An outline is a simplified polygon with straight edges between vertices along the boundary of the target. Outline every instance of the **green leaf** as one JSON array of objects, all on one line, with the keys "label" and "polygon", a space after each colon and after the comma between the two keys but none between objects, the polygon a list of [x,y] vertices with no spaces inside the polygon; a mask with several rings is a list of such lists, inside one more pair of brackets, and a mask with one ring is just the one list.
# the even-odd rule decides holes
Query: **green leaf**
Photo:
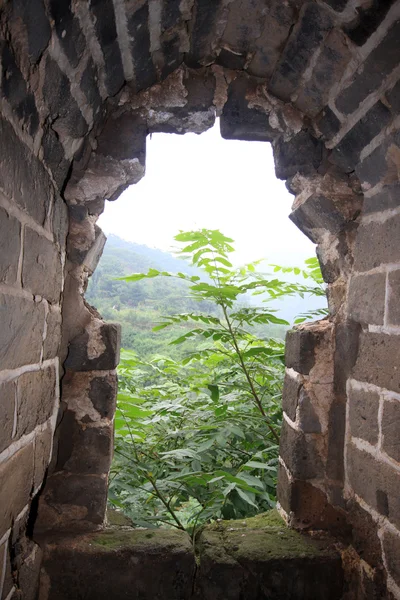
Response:
[{"label": "green leaf", "polygon": [[258,506],[254,501],[251,495],[246,491],[238,487],[237,486],[236,491],[242,499],[243,500],[250,505],[258,509]]},{"label": "green leaf", "polygon": [[219,399],[220,394],[219,393],[219,389],[217,385],[214,385],[210,384],[207,386],[211,393],[211,399],[213,402],[217,402]]}]

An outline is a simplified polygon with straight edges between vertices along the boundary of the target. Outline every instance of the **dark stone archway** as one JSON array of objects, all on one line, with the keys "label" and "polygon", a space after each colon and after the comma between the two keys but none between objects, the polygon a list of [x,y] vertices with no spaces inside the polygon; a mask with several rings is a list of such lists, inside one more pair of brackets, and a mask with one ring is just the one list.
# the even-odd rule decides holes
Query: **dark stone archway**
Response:
[{"label": "dark stone archway", "polygon": [[[1,62],[0,233],[0,283],[2,326],[0,332],[0,417],[4,425],[0,433],[0,557],[6,566],[0,578],[0,596],[11,599],[14,588],[26,599],[37,584],[26,580],[26,564],[34,575],[40,563],[40,551],[30,537],[33,520],[38,531],[99,529],[103,522],[112,445],[112,417],[115,399],[119,332],[83,301],[87,279],[95,268],[105,240],[96,222],[106,199],[111,200],[144,175],[146,135],[154,131],[202,133],[221,114],[221,134],[228,139],[269,141],[273,144],[277,177],[284,179],[295,197],[291,218],[318,246],[318,254],[328,288],[329,320],[302,327],[288,335],[279,493],[281,508],[291,526],[353,530],[353,565],[365,598],[386,581],[393,597],[400,598],[399,552],[400,544],[400,460],[398,445],[400,410],[398,285],[400,266],[398,235],[400,147],[399,126],[399,67],[400,3],[350,0],[303,1],[218,0],[145,1],[5,0],[0,3]],[[318,417],[318,428],[310,427],[306,412],[310,404]],[[108,411],[99,410],[99,397],[108,402]],[[63,375],[60,399],[58,383]]]}]

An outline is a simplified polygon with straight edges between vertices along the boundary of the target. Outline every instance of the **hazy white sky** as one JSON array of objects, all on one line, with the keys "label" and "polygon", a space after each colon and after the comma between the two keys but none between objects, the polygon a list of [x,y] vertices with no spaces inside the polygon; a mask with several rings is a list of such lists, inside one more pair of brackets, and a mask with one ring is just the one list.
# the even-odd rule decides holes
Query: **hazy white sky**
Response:
[{"label": "hazy white sky", "polygon": [[288,218],[293,198],[287,191],[283,182],[275,178],[271,146],[262,142],[229,141],[221,139],[218,122],[212,129],[200,135],[192,134],[183,135],[155,134],[147,139],[146,175],[139,183],[129,188],[114,202],[107,202],[104,214],[100,217],[99,224],[106,234],[113,233],[127,240],[170,251],[176,244],[172,238],[181,230],[188,230],[201,228],[218,229],[235,240],[236,253],[233,262],[241,263],[263,258],[273,263],[301,265],[305,258],[315,255],[314,246]]}]

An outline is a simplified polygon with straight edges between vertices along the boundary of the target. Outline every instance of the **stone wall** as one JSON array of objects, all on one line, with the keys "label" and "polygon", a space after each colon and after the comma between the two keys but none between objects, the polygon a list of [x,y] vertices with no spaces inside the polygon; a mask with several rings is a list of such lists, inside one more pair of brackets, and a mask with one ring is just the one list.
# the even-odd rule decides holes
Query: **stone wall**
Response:
[{"label": "stone wall", "polygon": [[399,322],[398,295],[400,264],[398,212],[400,155],[399,65],[400,2],[368,0],[281,1],[237,0],[125,1],[121,0],[0,0],[1,119],[0,176],[0,419],[3,424],[0,434],[0,598],[34,598],[41,552],[31,536],[41,532],[92,530],[102,527],[112,446],[112,422],[115,404],[119,331],[83,301],[85,288],[106,241],[96,222],[106,199],[115,200],[124,188],[144,176],[146,135],[153,132],[203,132],[221,115],[221,134],[227,139],[262,140],[273,144],[277,176],[285,180],[295,197],[291,218],[316,244],[328,292],[330,319],[300,327],[288,335],[279,488],[280,509],[292,526],[327,528],[350,537],[353,549],[347,559],[351,582],[360,598],[384,597],[385,582],[392,596],[400,599],[399,445]]}]

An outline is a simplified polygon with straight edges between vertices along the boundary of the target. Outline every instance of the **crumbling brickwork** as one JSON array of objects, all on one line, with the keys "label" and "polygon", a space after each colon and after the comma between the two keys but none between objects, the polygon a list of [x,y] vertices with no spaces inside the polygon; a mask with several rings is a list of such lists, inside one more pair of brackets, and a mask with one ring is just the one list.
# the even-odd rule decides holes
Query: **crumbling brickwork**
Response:
[{"label": "crumbling brickwork", "polygon": [[151,132],[203,132],[221,116],[221,134],[228,139],[267,141],[273,144],[277,174],[295,196],[291,218],[315,243],[328,291],[329,319],[303,326],[288,334],[279,484],[280,509],[292,526],[325,528],[348,535],[352,545],[348,598],[400,597],[400,460],[399,441],[400,401],[399,225],[400,117],[400,2],[367,0],[220,0],[140,1],[108,0],[0,0],[0,317],[0,600],[35,598],[42,552],[34,540],[38,532],[85,531],[101,528],[104,517],[108,471],[112,454],[112,423],[115,404],[119,331],[84,302],[85,289],[106,241],[96,222],[106,200],[115,200],[125,187],[140,180],[145,171],[146,136]]}]

